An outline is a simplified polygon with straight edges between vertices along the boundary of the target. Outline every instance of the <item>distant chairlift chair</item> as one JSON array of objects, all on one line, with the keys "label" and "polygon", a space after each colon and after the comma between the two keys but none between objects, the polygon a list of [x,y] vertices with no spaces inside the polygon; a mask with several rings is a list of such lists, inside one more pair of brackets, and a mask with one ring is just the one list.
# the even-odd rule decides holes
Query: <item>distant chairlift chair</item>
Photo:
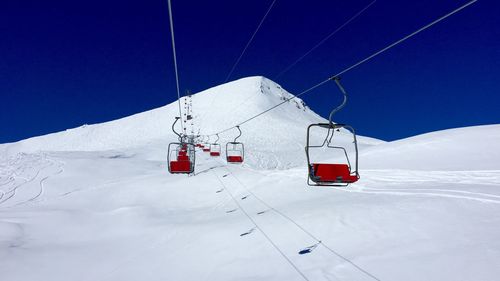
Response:
[{"label": "distant chairlift chair", "polygon": [[237,140],[242,134],[241,130],[240,130],[239,126],[235,126],[239,131],[239,135],[231,142],[226,143],[226,158],[228,163],[243,163],[244,159],[244,147],[243,143],[239,142],[237,142]]},{"label": "distant chairlift chair", "polygon": [[201,147],[203,152],[208,152],[209,154],[210,150],[210,146],[209,141],[210,137],[208,135],[207,137],[207,141],[205,141],[205,137],[203,138],[202,145]]},{"label": "distant chairlift chair", "polygon": [[179,138],[179,142],[173,142],[168,145],[168,152],[167,156],[168,170],[171,174],[190,174],[194,172],[195,162],[195,146],[191,143],[187,143],[183,137],[178,133],[176,132],[174,127],[179,118],[180,117],[176,117],[175,121],[172,126],[172,130]]},{"label": "distant chairlift chair", "polygon": [[218,133],[217,135],[216,133],[217,138],[215,142],[211,144],[210,145],[210,156],[215,157],[216,157],[220,156],[221,152],[221,145],[217,143],[219,139]]},{"label": "distant chairlift chair", "polygon": [[[356,135],[354,130],[351,126],[344,124],[335,124],[332,120],[333,115],[344,107],[347,101],[347,94],[341,84],[338,77],[333,78],[344,97],[342,104],[332,110],[329,116],[329,123],[319,123],[309,125],[307,131],[307,140],[305,149],[308,165],[308,185],[317,186],[346,186],[357,181],[360,177],[358,171],[358,151]],[[339,134],[340,129],[344,129],[352,135],[352,147],[348,148],[354,153],[354,166],[351,165],[349,154],[345,146],[341,146],[337,144],[337,138],[333,136],[335,133]],[[333,156],[335,151],[344,157],[344,161],[340,160],[332,163],[321,163],[314,159],[311,152],[316,149],[321,150],[322,156],[326,153]],[[311,129],[320,128],[326,130],[326,136],[322,143],[318,145],[311,145]]]}]

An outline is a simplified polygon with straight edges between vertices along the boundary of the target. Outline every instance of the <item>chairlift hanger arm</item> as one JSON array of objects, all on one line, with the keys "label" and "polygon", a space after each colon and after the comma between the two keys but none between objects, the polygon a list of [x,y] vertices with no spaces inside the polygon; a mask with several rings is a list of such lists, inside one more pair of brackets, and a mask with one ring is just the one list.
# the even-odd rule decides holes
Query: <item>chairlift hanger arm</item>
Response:
[{"label": "chairlift hanger arm", "polygon": [[236,143],[238,138],[242,135],[242,132],[239,125],[235,127],[238,129],[239,133],[239,135],[235,138],[233,142]]},{"label": "chairlift hanger arm", "polygon": [[347,94],[345,90],[341,84],[340,83],[340,77],[338,76],[336,76],[332,78],[332,81],[333,79],[341,92],[342,92],[343,96],[343,100],[341,104],[332,110],[329,116],[329,123],[332,124],[333,124],[333,120],[332,119],[334,114],[341,110],[346,105],[347,101]]},{"label": "chairlift hanger arm", "polygon": [[181,117],[175,117],[175,120],[173,124],[172,125],[172,130],[178,137],[181,142],[182,142],[182,137],[180,133],[179,135],[179,133],[175,131],[175,125],[180,118]]}]

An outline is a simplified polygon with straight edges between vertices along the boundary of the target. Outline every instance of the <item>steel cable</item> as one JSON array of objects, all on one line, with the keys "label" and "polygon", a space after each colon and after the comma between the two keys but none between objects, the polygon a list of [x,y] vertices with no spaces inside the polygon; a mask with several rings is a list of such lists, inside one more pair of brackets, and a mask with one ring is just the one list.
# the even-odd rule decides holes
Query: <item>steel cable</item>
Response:
[{"label": "steel cable", "polygon": [[327,79],[318,83],[311,87],[292,97],[288,98],[264,111],[253,116],[233,126],[226,129],[220,131],[210,135],[220,134],[242,125],[282,105],[289,101],[299,97],[321,86],[331,80],[334,80],[335,78],[340,76],[370,60],[382,53],[398,45],[412,37],[436,24],[449,17],[464,9],[469,6],[478,1],[479,0],[472,0],[437,19],[406,36],[400,39],[354,64],[348,67]]}]

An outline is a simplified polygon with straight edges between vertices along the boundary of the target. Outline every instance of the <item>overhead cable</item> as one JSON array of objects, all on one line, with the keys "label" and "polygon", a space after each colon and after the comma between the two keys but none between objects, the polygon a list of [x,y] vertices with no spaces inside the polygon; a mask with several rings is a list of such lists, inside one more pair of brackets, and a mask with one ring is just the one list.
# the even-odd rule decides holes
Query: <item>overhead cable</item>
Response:
[{"label": "overhead cable", "polygon": [[439,18],[400,39],[378,51],[363,59],[332,76],[327,79],[320,82],[292,97],[284,99],[283,101],[273,106],[268,109],[261,112],[237,124],[226,129],[220,131],[215,134],[220,134],[242,125],[292,100],[301,96],[317,88],[328,82],[337,78],[351,70],[370,60],[384,52],[398,45],[412,37],[436,24],[449,17],[464,9],[469,6],[478,1],[479,0],[472,0],[459,7]]},{"label": "overhead cable", "polygon": [[275,78],[278,78],[287,72],[292,68],[299,62],[316,49],[341,30],[355,19],[358,17],[366,10],[378,0],[374,0],[354,15],[344,23],[319,42],[313,47],[295,61],[279,73],[277,74]]},{"label": "overhead cable", "polygon": [[277,0],[273,0],[267,11],[261,20],[259,24],[253,33],[243,50],[232,67],[230,71],[226,77],[224,81],[225,84],[227,82],[234,71],[236,67],[245,53],[247,49],[253,40],[255,36],[259,30],[263,23],[266,18],[272,9],[276,1]]},{"label": "overhead cable", "polygon": [[169,13],[170,29],[173,55],[175,72],[176,86],[177,91],[178,103],[179,116],[181,119],[181,126],[184,132],[184,126],[182,116],[180,91],[178,71],[176,54],[175,41],[173,22],[173,18],[171,4],[171,0],[168,0],[168,9]]}]

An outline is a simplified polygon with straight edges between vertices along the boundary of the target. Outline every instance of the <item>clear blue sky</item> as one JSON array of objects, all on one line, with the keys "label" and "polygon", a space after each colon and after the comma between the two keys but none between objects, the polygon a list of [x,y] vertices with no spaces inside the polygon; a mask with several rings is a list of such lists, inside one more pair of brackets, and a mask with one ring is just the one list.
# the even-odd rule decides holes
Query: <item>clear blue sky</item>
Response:
[{"label": "clear blue sky", "polygon": [[[2,106],[0,112],[0,144],[82,125],[108,121],[161,106],[176,100],[166,0],[122,1],[107,0],[67,1],[3,1],[0,10],[0,92]],[[336,120],[354,125],[359,134],[387,140],[392,140],[440,129],[474,125],[500,123],[500,10],[498,1],[481,0],[472,6],[343,76],[343,83],[350,95],[349,104]],[[379,0],[361,16],[282,76],[275,80],[277,74],[371,1],[367,0],[339,1],[298,1],[278,0],[230,80],[247,76],[262,75],[274,80],[293,93],[297,93],[324,79],[466,2],[457,0],[387,1]],[[222,83],[255,28],[272,1],[190,1],[172,0],[180,74],[181,89],[197,92]],[[303,98],[313,110],[325,116],[341,98],[333,82],[308,94]]]}]

